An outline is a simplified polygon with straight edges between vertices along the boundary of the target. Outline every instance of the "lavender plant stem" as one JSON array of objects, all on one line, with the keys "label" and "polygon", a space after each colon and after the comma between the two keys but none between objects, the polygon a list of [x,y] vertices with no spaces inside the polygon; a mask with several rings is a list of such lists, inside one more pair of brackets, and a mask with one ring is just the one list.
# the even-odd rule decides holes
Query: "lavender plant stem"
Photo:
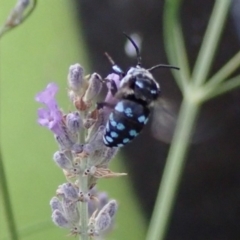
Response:
[{"label": "lavender plant stem", "polygon": [[185,98],[181,106],[178,122],[175,133],[169,153],[163,175],[154,209],[152,218],[150,224],[149,229],[146,240],[152,240],[154,239],[163,240],[165,236],[167,231],[171,213],[172,211],[181,177],[183,172],[187,152],[190,144],[191,136],[193,129],[195,121],[199,112],[200,104],[199,102],[191,101],[191,98]]},{"label": "lavender plant stem", "polygon": [[[84,201],[85,202],[80,202],[80,219],[81,229],[80,240],[87,240],[89,239],[88,234],[88,203]],[[79,186],[81,192],[86,193],[88,192],[88,177],[81,174],[80,173],[79,182]],[[84,158],[82,161],[81,165],[81,169],[86,169],[87,165],[87,158]]]},{"label": "lavender plant stem", "polygon": [[[80,219],[81,233],[79,237],[80,240],[87,240],[89,239],[88,234],[88,219],[89,221],[88,212],[88,203],[86,202],[80,202],[79,211],[80,209]],[[84,194],[88,192],[88,177],[83,175],[84,174],[80,174],[79,179],[79,188]],[[84,129],[82,129],[79,134],[80,142],[81,143],[85,142],[85,134],[86,134]],[[83,160],[82,158],[81,167],[82,171],[84,171],[87,167],[88,158],[84,158]],[[83,119],[85,113],[82,112],[81,115]]]}]

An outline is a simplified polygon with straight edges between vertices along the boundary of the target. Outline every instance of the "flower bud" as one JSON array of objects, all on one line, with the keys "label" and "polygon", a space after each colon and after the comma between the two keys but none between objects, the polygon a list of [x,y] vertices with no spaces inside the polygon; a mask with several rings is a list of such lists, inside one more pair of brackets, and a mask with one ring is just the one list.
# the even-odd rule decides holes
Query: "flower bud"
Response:
[{"label": "flower bud", "polygon": [[88,203],[88,209],[89,215],[92,215],[96,209],[96,207],[100,210],[107,204],[108,200],[108,195],[104,192],[98,192],[96,188],[93,188],[90,192],[91,195],[96,197],[98,199],[97,204],[96,206],[96,202],[90,201]]},{"label": "flower bud", "polygon": [[15,26],[19,24],[20,24],[23,19],[24,15],[24,13],[30,2],[29,0],[18,0],[17,3],[10,14],[6,22],[6,26],[10,27]]},{"label": "flower bud", "polygon": [[61,185],[61,189],[65,197],[70,200],[74,200],[73,201],[78,199],[79,198],[78,191],[78,190],[73,184],[69,183],[64,183],[66,184]]},{"label": "flower bud", "polygon": [[29,5],[30,1],[28,0],[19,0],[20,4],[25,7],[27,7]]},{"label": "flower bud", "polygon": [[101,232],[107,229],[111,224],[111,218],[109,214],[105,212],[100,211],[97,217],[96,216],[95,228],[97,232]]},{"label": "flower bud", "polygon": [[89,142],[101,126],[105,126],[106,123],[108,119],[108,114],[106,117],[104,112],[103,109],[99,109],[101,110],[98,110],[98,115],[94,123],[88,130],[88,134],[86,138],[86,141]]},{"label": "flower bud", "polygon": [[102,87],[102,79],[100,75],[96,73],[94,73],[90,76],[89,83],[88,87],[83,97],[83,101],[86,103],[88,103],[92,101],[100,92]]},{"label": "flower bud", "polygon": [[52,220],[56,226],[57,225],[58,227],[65,228],[70,228],[71,226],[71,225],[62,212],[58,210],[54,210],[52,214]]},{"label": "flower bud", "polygon": [[73,145],[71,149],[74,153],[78,154],[82,152],[83,150],[83,144],[81,144],[77,143]]},{"label": "flower bud", "polygon": [[102,160],[100,161],[99,162],[99,166],[104,167],[104,166],[107,167],[110,161],[114,158],[117,153],[119,149],[119,148],[116,147],[110,148],[107,147],[103,149],[101,153],[100,159]]},{"label": "flower bud", "polygon": [[113,218],[117,210],[117,202],[115,200],[111,200],[103,207],[97,216],[95,220],[96,220],[95,226],[96,230],[100,232],[106,230],[111,224],[113,220]]},{"label": "flower bud", "polygon": [[72,169],[73,166],[71,160],[68,158],[66,156],[63,152],[58,151],[54,153],[53,158],[54,161],[60,168],[65,169],[67,170]]},{"label": "flower bud", "polygon": [[79,132],[83,125],[83,122],[81,118],[79,113],[77,111],[75,112],[74,112],[67,114],[66,119],[66,124],[70,132],[75,134],[79,133]]},{"label": "flower bud", "polygon": [[63,207],[66,218],[68,221],[75,225],[78,225],[79,223],[80,217],[79,212],[77,207],[77,203],[76,201],[72,202],[74,201],[68,199],[64,197],[63,198]]},{"label": "flower bud", "polygon": [[119,149],[115,147],[113,148],[109,148],[104,145],[103,140],[103,136],[105,127],[103,126],[101,126],[98,130],[92,137],[89,142],[89,143],[84,145],[83,150],[85,152],[88,154],[91,154],[91,157],[89,159],[89,166],[96,166],[107,167],[110,161],[116,154],[118,150]]},{"label": "flower bud", "polygon": [[[92,149],[90,150],[94,151],[98,150],[105,146],[103,140],[103,135],[105,130],[105,126],[100,126],[96,133],[90,138],[89,143],[84,146],[84,150],[87,149]],[[91,146],[86,146],[89,145]]]},{"label": "flower bud", "polygon": [[84,83],[84,79],[83,74],[84,76],[84,71],[81,65],[77,63],[78,64],[71,65],[69,69],[68,78],[68,84],[69,88],[75,92],[79,92],[82,87],[83,87]]},{"label": "flower bud", "polygon": [[61,211],[62,213],[63,211],[62,205],[60,201],[57,197],[53,197],[50,201],[50,204],[52,211],[57,210]]},{"label": "flower bud", "polygon": [[90,154],[94,152],[94,146],[93,148],[91,144],[85,144],[83,148],[83,151],[87,154],[89,155]]},{"label": "flower bud", "polygon": [[72,140],[72,135],[71,137],[69,132],[68,134],[66,131],[63,133],[58,135],[54,135],[55,138],[59,145],[59,148],[62,150],[67,150],[71,149],[71,148],[73,145],[74,144]]},{"label": "flower bud", "polygon": [[114,200],[109,201],[107,204],[106,204],[102,210],[102,211],[106,212],[111,216],[109,217],[113,218],[117,210],[117,208],[118,206],[116,201]]}]

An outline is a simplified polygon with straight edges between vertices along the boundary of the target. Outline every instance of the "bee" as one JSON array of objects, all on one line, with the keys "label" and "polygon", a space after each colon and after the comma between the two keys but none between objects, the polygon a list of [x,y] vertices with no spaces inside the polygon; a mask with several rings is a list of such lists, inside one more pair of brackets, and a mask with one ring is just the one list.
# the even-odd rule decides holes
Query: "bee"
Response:
[{"label": "bee", "polygon": [[151,72],[158,68],[170,68],[179,70],[179,68],[169,65],[158,64],[148,69],[142,67],[141,55],[138,47],[131,37],[124,33],[123,33],[135,48],[137,57],[137,65],[129,69],[126,74],[124,72],[113,60],[107,53],[105,53],[110,62],[115,73],[119,75],[121,79],[119,87],[118,89],[114,81],[111,82],[112,88],[112,95],[119,100],[113,109],[106,124],[105,131],[103,138],[104,144],[108,147],[122,147],[133,140],[142,130],[147,123],[148,122],[151,109],[156,101],[159,97],[161,92],[160,86],[153,76]]}]

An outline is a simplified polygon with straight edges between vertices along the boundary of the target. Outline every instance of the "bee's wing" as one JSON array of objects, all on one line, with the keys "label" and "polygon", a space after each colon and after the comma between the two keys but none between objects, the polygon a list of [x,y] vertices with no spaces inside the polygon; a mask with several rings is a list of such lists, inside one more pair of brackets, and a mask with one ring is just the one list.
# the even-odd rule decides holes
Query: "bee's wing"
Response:
[{"label": "bee's wing", "polygon": [[156,103],[155,101],[153,112],[153,117],[151,127],[151,129],[153,137],[159,140],[169,143],[171,142],[175,128],[176,125],[178,112],[177,111],[177,106],[174,105],[166,101],[162,98],[160,98]]},{"label": "bee's wing", "polygon": [[[153,117],[151,127],[153,137],[161,141],[168,143],[172,141],[173,136],[177,123],[178,115],[180,104],[170,100],[161,98],[154,104]],[[199,143],[211,138],[220,132],[221,132],[221,126],[216,124],[216,120],[213,116],[211,120],[209,116],[204,116],[204,113],[199,119],[193,132],[191,143]]]}]

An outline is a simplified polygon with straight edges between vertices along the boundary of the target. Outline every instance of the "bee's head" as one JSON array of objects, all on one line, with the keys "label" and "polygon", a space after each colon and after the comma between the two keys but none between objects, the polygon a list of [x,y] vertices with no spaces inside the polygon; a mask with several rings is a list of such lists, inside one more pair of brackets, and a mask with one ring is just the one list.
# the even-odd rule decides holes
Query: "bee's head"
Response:
[{"label": "bee's head", "polygon": [[135,76],[134,89],[134,94],[136,98],[136,99],[140,99],[144,101],[148,104],[149,104],[154,101],[159,97],[160,93],[160,88],[158,83],[156,82],[151,74],[143,75],[145,74],[139,74]]},{"label": "bee's head", "polygon": [[120,86],[122,86],[126,84],[128,85],[128,88],[132,90],[130,95],[132,95],[135,99],[140,100],[147,104],[148,105],[159,97],[160,92],[160,88],[158,83],[155,80],[152,74],[147,70],[138,66],[137,67],[133,67],[128,71],[126,75],[122,80],[120,84]]},{"label": "bee's head", "polygon": [[122,80],[120,86],[122,86],[127,82],[129,82],[129,88],[133,91],[132,94],[136,99],[140,99],[144,102],[149,105],[150,104],[159,97],[160,93],[160,89],[159,85],[156,81],[151,73],[154,70],[158,68],[170,68],[180,70],[178,69],[180,68],[169,65],[159,64],[152,67],[148,69],[143,68],[142,65],[142,61],[139,49],[135,42],[134,42],[132,38],[125,33],[123,33],[132,44],[134,47],[136,51],[137,59],[137,63],[136,67],[131,67],[125,76]]}]

